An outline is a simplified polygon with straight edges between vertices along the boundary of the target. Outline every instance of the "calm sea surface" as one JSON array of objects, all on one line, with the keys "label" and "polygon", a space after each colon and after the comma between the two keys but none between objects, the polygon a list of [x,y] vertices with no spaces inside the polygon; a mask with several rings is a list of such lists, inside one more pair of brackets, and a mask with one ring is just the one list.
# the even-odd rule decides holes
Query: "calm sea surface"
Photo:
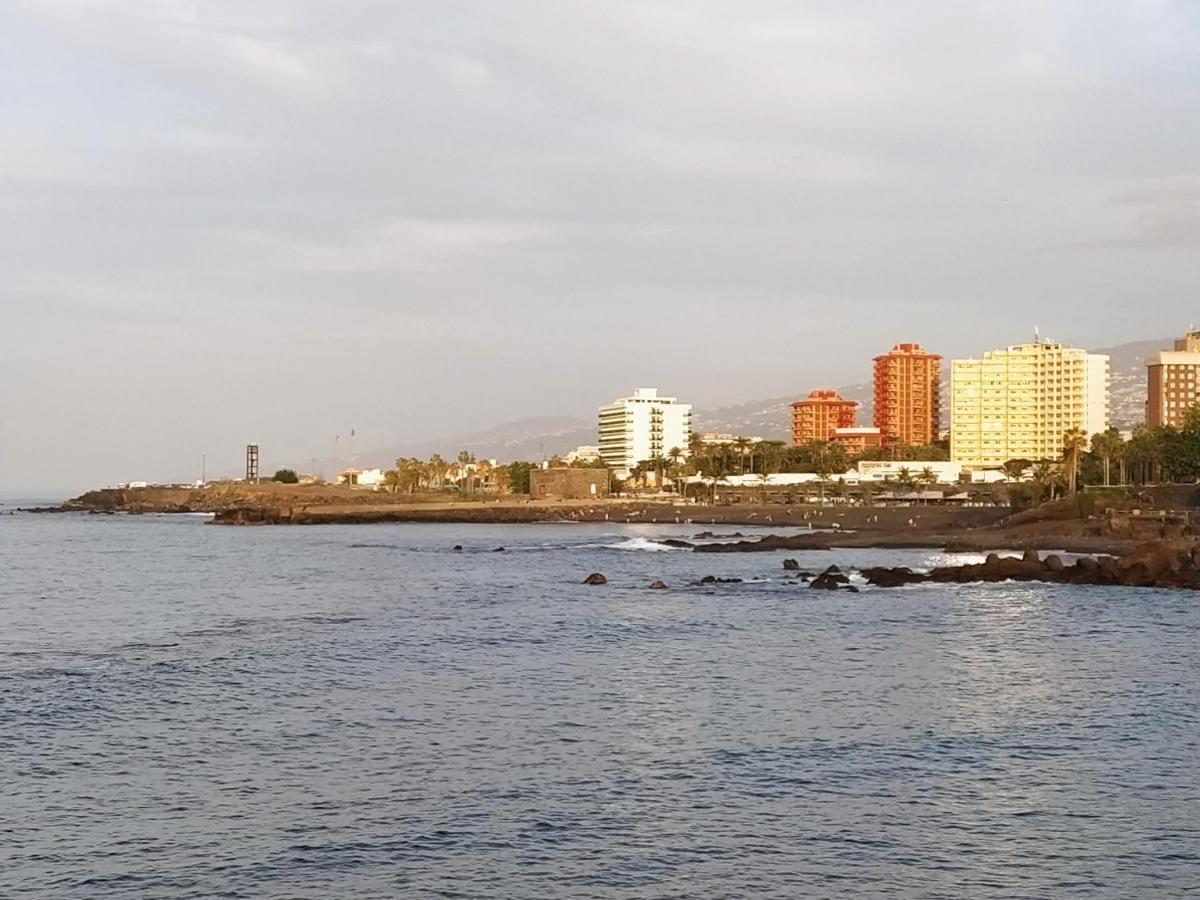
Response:
[{"label": "calm sea surface", "polygon": [[[652,551],[648,536],[688,536],[700,526],[390,526],[233,529],[208,526],[200,517],[0,516],[0,898],[247,898],[1200,897],[1200,596],[1188,593],[1024,585],[919,587],[855,594],[814,592],[782,577],[782,554],[718,556]],[[928,565],[947,557],[926,552],[841,551],[800,555],[806,568],[882,562]],[[707,574],[757,580],[703,588],[688,585]],[[610,577],[604,588],[579,584],[593,570]],[[671,583],[668,592],[645,589],[657,577]]]}]

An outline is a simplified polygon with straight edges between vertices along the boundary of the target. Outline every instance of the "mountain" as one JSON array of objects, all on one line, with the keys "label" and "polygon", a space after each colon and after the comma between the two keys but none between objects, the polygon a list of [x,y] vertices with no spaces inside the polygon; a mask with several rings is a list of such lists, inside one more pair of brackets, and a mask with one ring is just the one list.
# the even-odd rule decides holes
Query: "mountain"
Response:
[{"label": "mountain", "polygon": [[595,444],[597,439],[595,425],[592,421],[568,417],[540,417],[506,423],[481,431],[457,434],[438,439],[403,443],[357,452],[349,456],[316,460],[316,469],[328,478],[334,473],[348,467],[391,467],[396,459],[403,457],[426,459],[436,453],[449,460],[457,458],[459,452],[466,450],[481,459],[514,460],[537,460],[557,454],[563,454],[583,444]]},{"label": "mountain", "polygon": [[1110,357],[1111,389],[1110,398],[1112,424],[1123,430],[1130,430],[1145,421],[1146,385],[1146,361],[1156,352],[1174,347],[1174,339],[1132,342],[1093,351]]},{"label": "mountain", "polygon": [[[594,445],[597,441],[595,418],[541,417],[502,424],[486,430],[449,436],[441,439],[403,443],[354,454],[349,458],[318,460],[318,470],[328,475],[348,466],[389,466],[399,457],[427,458],[436,452],[449,460],[465,449],[479,458],[509,460],[536,460],[566,453],[580,445]],[[695,430],[783,440],[790,440],[791,403],[809,392],[805,388],[789,395],[693,411]],[[1173,339],[1126,343],[1093,351],[1109,356],[1112,376],[1112,423],[1121,429],[1130,429],[1144,420],[1145,388],[1145,361],[1156,351],[1173,346]],[[868,426],[873,420],[872,386],[865,382],[837,388],[844,397],[860,402],[859,423]],[[943,423],[948,423],[949,373],[947,365],[943,382]]]}]

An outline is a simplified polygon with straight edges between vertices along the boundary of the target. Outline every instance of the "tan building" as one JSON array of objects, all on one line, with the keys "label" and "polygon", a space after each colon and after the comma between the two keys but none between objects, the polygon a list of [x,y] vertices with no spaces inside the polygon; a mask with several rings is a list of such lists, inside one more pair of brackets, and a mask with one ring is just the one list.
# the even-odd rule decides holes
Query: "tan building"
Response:
[{"label": "tan building", "polygon": [[1147,365],[1147,424],[1151,427],[1169,426],[1178,428],[1183,424],[1188,412],[1200,399],[1198,388],[1198,377],[1200,373],[1200,332],[1194,331],[1176,342],[1174,351],[1161,351],[1154,356]]},{"label": "tan building", "polygon": [[808,397],[792,404],[792,438],[794,446],[801,446],[814,441],[829,441],[838,428],[853,428],[856,424],[859,403],[841,398],[837,390],[813,390]]},{"label": "tan building", "polygon": [[871,427],[856,427],[852,428],[837,428],[829,440],[843,447],[847,455],[852,458],[859,457],[870,449],[877,449],[883,446],[883,436],[880,429]]},{"label": "tan building", "polygon": [[899,343],[887,354],[874,358],[874,424],[882,433],[886,444],[928,445],[938,440],[940,428],[940,382],[942,357],[925,351],[919,343]]},{"label": "tan building", "polygon": [[1061,459],[1065,433],[1079,428],[1090,436],[1108,429],[1109,403],[1109,358],[1054,342],[1041,340],[985,353],[981,359],[953,360],[951,371],[951,461],[973,466],[999,466],[1011,459]]}]

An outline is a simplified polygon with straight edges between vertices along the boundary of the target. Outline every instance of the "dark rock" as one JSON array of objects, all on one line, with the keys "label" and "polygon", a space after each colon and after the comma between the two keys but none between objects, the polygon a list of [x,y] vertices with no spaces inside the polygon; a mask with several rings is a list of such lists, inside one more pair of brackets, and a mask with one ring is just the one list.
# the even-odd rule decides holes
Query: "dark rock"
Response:
[{"label": "dark rock", "polygon": [[789,558],[783,561],[783,568],[787,571],[799,571],[800,567],[798,560]]},{"label": "dark rock", "polygon": [[809,586],[812,589],[827,590],[837,590],[845,586],[849,585],[849,578],[843,574],[838,567],[835,565],[831,566],[813,580]]},{"label": "dark rock", "polygon": [[463,546],[460,544],[453,546],[453,550],[461,552],[463,550]]},{"label": "dark rock", "polygon": [[603,585],[607,584],[607,579],[603,574],[597,573],[593,573],[586,578],[583,583],[587,585]]},{"label": "dark rock", "polygon": [[661,580],[656,580],[649,585],[649,589],[656,590],[664,590],[668,588],[667,584]]},{"label": "dark rock", "polygon": [[494,549],[492,552],[506,552],[506,548],[502,546]]},{"label": "dark rock", "polygon": [[711,575],[706,575],[697,583],[701,585],[716,584],[740,583],[744,580],[740,578],[723,578]]},{"label": "dark rock", "polygon": [[928,576],[914,572],[906,567],[887,568],[883,567],[863,569],[863,575],[869,584],[882,587],[898,587],[908,584],[927,580]]},{"label": "dark rock", "polygon": [[1027,563],[1040,563],[1041,561],[1039,554],[1035,549],[1025,549],[1022,560]]},{"label": "dark rock", "polygon": [[1046,558],[1043,564],[1047,571],[1052,574],[1057,574],[1064,571],[1065,565],[1060,556],[1052,555]]}]

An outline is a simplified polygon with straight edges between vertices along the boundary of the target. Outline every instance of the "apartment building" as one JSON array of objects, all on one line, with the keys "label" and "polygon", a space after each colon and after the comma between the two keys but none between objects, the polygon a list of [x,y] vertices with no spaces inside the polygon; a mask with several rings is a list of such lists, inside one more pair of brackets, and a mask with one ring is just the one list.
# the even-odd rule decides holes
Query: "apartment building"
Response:
[{"label": "apartment building", "polygon": [[898,343],[888,353],[874,358],[874,425],[881,431],[885,444],[927,445],[937,441],[940,432],[941,368],[942,357],[925,351],[919,343]]},{"label": "apartment building", "polygon": [[1151,427],[1169,426],[1178,428],[1183,424],[1188,412],[1195,406],[1200,397],[1198,382],[1200,374],[1200,332],[1194,331],[1175,342],[1174,350],[1158,352],[1147,364],[1147,399],[1146,412],[1147,424]]},{"label": "apartment building", "polygon": [[981,359],[964,359],[951,361],[951,460],[970,466],[999,466],[1011,459],[1060,459],[1066,432],[1080,428],[1090,436],[1109,428],[1109,358],[1045,339],[985,353]]},{"label": "apartment building", "polygon": [[813,441],[829,441],[838,429],[851,428],[856,426],[858,403],[842,398],[837,390],[813,390],[808,397],[792,404],[792,442],[794,446],[801,446]]},{"label": "apartment building", "polygon": [[678,448],[687,454],[691,424],[692,405],[679,403],[675,397],[659,397],[657,388],[637,388],[632,396],[619,399],[599,409],[599,453],[605,464],[614,470],[618,477],[627,478],[632,468],[640,462],[658,458],[667,458],[673,448]]}]

